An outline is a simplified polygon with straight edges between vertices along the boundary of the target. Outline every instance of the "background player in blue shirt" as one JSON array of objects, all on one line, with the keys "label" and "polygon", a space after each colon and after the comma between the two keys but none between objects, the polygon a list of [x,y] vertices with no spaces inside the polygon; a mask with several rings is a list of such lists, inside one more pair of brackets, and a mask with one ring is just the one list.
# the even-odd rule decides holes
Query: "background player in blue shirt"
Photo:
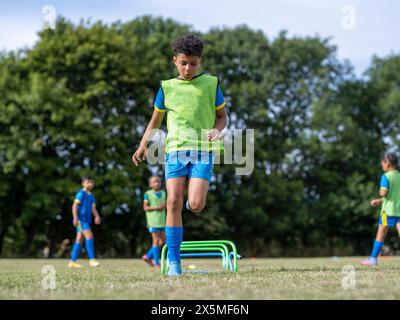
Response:
[{"label": "background player in blue shirt", "polygon": [[85,238],[85,245],[89,260],[89,265],[93,267],[99,266],[99,262],[95,258],[93,234],[90,227],[92,220],[92,216],[93,214],[95,224],[101,224],[101,219],[96,207],[96,200],[94,196],[91,192],[94,187],[94,180],[89,176],[84,176],[82,179],[82,189],[78,191],[75,197],[72,209],[73,219],[73,224],[77,231],[76,240],[73,247],[71,257],[69,264],[69,268],[82,268],[82,266],[76,262],[82,248],[83,238]]}]

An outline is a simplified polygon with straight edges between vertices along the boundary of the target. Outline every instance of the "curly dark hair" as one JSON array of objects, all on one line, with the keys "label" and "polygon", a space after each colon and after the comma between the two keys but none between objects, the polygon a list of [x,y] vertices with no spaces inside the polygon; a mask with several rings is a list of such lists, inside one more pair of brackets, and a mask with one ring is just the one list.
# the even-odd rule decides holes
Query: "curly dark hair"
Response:
[{"label": "curly dark hair", "polygon": [[81,181],[82,183],[87,180],[93,181],[93,178],[89,175],[85,175],[81,177]]},{"label": "curly dark hair", "polygon": [[196,56],[200,57],[202,56],[203,48],[204,44],[203,41],[196,36],[192,34],[188,35],[184,36],[178,37],[172,45],[172,48],[174,52],[175,57],[176,56],[180,54],[184,54],[187,56]]},{"label": "curly dark hair", "polygon": [[398,167],[398,157],[395,153],[391,152],[387,152],[382,155],[381,160],[385,160],[386,161],[392,166],[396,168]]}]

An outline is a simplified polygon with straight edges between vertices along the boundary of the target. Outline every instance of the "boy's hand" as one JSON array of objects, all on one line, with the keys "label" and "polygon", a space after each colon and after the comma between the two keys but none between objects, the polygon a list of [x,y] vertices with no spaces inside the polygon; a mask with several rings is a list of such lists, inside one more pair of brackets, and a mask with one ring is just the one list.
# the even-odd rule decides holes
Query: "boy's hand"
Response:
[{"label": "boy's hand", "polygon": [[101,224],[101,220],[100,216],[96,216],[94,220],[95,224],[97,225]]},{"label": "boy's hand", "polygon": [[141,144],[132,157],[132,160],[135,165],[138,166],[141,161],[142,163],[142,160],[145,160],[147,155],[147,146],[142,146]]},{"label": "boy's hand", "polygon": [[371,200],[370,204],[372,207],[376,207],[377,206],[381,203],[380,199],[375,199]]},{"label": "boy's hand", "polygon": [[73,226],[76,227],[78,226],[79,222],[80,221],[76,218],[73,218]]},{"label": "boy's hand", "polygon": [[218,129],[214,128],[212,129],[207,133],[207,137],[208,141],[215,141],[219,139],[220,137],[220,133]]}]

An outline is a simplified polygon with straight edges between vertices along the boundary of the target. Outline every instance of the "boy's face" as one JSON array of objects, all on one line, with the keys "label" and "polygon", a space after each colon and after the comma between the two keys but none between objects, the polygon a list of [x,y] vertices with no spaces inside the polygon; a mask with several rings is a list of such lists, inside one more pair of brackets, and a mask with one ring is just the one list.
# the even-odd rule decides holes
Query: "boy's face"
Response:
[{"label": "boy's face", "polygon": [[83,189],[88,190],[86,191],[91,191],[94,187],[94,181],[92,180],[86,180],[82,182]]},{"label": "boy's face", "polygon": [[390,169],[390,165],[387,160],[383,159],[385,160],[381,160],[381,165],[384,172],[388,171]]},{"label": "boy's face", "polygon": [[161,179],[158,177],[152,177],[149,182],[149,187],[152,189],[157,191],[161,189]]},{"label": "boy's face", "polygon": [[191,80],[197,73],[201,65],[202,60],[201,57],[195,56],[187,56],[184,54],[179,54],[175,56],[174,57],[174,63],[178,71],[180,78],[186,80]]}]

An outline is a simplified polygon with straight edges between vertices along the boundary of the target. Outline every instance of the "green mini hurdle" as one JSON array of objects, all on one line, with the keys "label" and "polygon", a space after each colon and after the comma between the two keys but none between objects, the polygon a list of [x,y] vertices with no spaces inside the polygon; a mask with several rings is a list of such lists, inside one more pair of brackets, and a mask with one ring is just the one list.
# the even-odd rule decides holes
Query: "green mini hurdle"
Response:
[{"label": "green mini hurdle", "polygon": [[[238,268],[238,260],[239,256],[235,245],[232,241],[226,240],[206,240],[204,241],[183,241],[180,247],[181,257],[213,257],[217,256],[222,257],[222,265],[224,269],[228,271],[237,272]],[[161,254],[161,273],[164,274],[167,272],[167,252],[168,248],[166,244],[163,247]]]}]

